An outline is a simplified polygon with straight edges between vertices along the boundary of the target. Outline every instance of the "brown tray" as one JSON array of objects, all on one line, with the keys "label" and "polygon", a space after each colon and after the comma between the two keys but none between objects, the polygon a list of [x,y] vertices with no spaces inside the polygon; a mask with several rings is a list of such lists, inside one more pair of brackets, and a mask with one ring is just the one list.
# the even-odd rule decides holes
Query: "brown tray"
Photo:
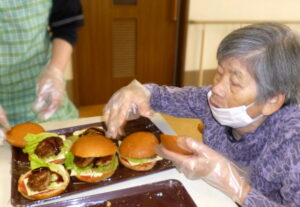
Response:
[{"label": "brown tray", "polygon": [[[17,206],[29,206],[33,204],[39,204],[49,200],[52,200],[75,194],[84,191],[93,189],[111,184],[155,173],[172,168],[174,167],[171,162],[167,160],[158,161],[154,168],[149,171],[141,172],[131,170],[126,168],[120,164],[113,176],[109,178],[96,183],[87,183],[80,181],[73,177],[71,177],[71,181],[65,192],[58,196],[47,199],[35,201],[30,200],[25,198],[18,192],[17,187],[18,180],[20,175],[30,170],[28,158],[27,154],[24,154],[21,149],[13,147],[12,150],[12,167],[11,171],[12,175],[11,186],[11,201],[12,205]],[[125,127],[125,135],[127,135],[137,131],[147,131],[151,132],[157,136],[162,133],[148,118],[143,117],[136,120],[129,121]],[[95,123],[71,127],[54,130],[50,132],[55,132],[59,134],[70,134],[74,131],[97,125],[98,126],[103,126],[105,127],[103,122]]]},{"label": "brown tray", "polygon": [[196,205],[182,184],[177,180],[172,179],[154,183],[139,186],[115,191],[99,194],[92,195],[79,198],[52,203],[51,204],[41,205],[44,207],[59,207],[63,206],[74,207],[84,206],[85,207],[109,207],[107,206],[116,207],[153,207],[157,206],[164,207],[162,206],[170,207],[168,206],[177,207],[196,207]]}]

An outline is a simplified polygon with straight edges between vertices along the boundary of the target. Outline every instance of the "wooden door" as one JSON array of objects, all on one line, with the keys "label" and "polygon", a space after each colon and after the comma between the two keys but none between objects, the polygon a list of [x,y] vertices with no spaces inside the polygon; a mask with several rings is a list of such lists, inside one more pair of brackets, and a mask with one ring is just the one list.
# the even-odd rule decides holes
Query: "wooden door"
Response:
[{"label": "wooden door", "polygon": [[177,37],[179,8],[180,0],[82,0],[83,7],[85,18],[84,26],[79,30],[79,37],[74,49],[73,61],[74,73],[74,87],[75,103],[80,106],[106,103],[114,92],[134,79],[136,79],[143,83],[151,82],[170,85],[174,84],[176,71],[176,59]]}]

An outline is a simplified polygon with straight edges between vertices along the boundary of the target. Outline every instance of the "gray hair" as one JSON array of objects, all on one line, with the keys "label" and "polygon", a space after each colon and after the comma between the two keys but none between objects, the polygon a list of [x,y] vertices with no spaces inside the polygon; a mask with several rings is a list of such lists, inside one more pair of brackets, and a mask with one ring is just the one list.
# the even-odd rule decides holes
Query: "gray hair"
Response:
[{"label": "gray hair", "polygon": [[235,30],[225,37],[220,44],[217,53],[217,57],[219,65],[224,61],[230,58],[234,58],[240,61],[240,63],[244,65],[256,81],[257,85],[258,96],[257,101],[259,102],[263,102],[279,93],[285,94],[285,103],[300,103],[299,91],[300,87],[300,48],[299,37],[288,27],[282,24],[276,23],[261,23],[251,25]]}]

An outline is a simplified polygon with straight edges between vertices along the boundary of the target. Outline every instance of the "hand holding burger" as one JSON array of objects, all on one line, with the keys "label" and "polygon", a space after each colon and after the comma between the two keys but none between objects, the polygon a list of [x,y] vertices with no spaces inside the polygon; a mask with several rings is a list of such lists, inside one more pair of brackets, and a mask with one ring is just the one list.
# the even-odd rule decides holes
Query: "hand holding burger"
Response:
[{"label": "hand holding burger", "polygon": [[179,136],[173,135],[161,134],[160,137],[161,142],[164,147],[169,150],[183,155],[192,155],[192,152],[186,150],[179,146],[177,142],[178,142]]}]

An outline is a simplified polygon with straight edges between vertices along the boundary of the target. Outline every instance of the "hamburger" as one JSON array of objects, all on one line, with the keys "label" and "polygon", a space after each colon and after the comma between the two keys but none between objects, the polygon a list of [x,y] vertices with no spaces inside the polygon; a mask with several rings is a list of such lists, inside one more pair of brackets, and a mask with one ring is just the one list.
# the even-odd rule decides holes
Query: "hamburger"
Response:
[{"label": "hamburger", "polygon": [[82,136],[75,141],[69,153],[67,154],[65,164],[67,169],[71,170],[71,176],[75,176],[79,180],[87,182],[97,182],[112,176],[117,168],[118,166],[118,159],[116,155],[117,150],[117,146],[108,138],[104,136],[97,134],[90,134]]},{"label": "hamburger", "polygon": [[45,132],[44,128],[40,125],[36,123],[30,122],[26,122],[24,123],[18,124],[13,127],[7,132],[7,136],[6,141],[12,145],[19,148],[23,148],[26,146],[26,142],[24,139],[25,136],[30,133],[31,134],[38,134],[44,132]]},{"label": "hamburger", "polygon": [[105,136],[105,129],[101,126],[93,126],[79,130],[74,131],[73,134],[73,135],[78,136],[82,136],[90,134],[97,134]]},{"label": "hamburger", "polygon": [[78,137],[69,137],[67,140],[64,135],[60,135],[55,133],[51,133],[45,132],[44,133],[34,134],[27,134],[24,138],[27,143],[25,147],[23,150],[24,153],[28,153],[30,162],[31,164],[31,169],[34,169],[37,162],[37,164],[41,162],[50,163],[62,164],[63,163],[65,159],[65,155],[67,154],[71,147],[74,139]]},{"label": "hamburger", "polygon": [[133,170],[140,171],[146,171],[152,169],[155,165],[158,160],[162,160],[162,158],[157,155],[155,151],[155,146],[159,144],[158,140],[155,135],[149,132],[136,132],[131,134],[124,138],[120,145],[119,152],[119,159],[122,164],[126,167]]},{"label": "hamburger", "polygon": [[177,141],[179,137],[174,135],[161,134],[160,137],[161,142],[164,147],[169,150],[180,154],[187,155],[191,155],[194,154],[190,152],[183,149],[177,145]]},{"label": "hamburger", "polygon": [[65,191],[70,181],[69,175],[67,171],[62,165],[54,164],[49,163],[29,171],[21,175],[18,181],[18,190],[25,198],[33,200],[37,200],[49,198],[60,194]]}]

